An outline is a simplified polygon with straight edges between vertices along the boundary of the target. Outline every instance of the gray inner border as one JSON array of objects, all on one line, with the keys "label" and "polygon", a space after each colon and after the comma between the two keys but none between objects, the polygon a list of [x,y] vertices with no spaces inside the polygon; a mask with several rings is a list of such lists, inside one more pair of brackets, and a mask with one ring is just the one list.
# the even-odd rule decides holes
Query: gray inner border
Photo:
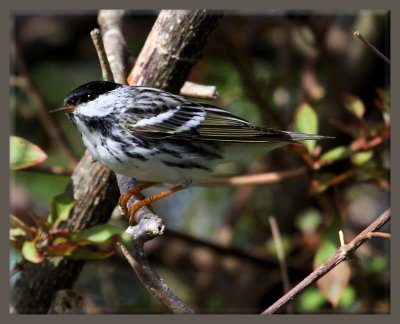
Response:
[{"label": "gray inner border", "polygon": [[[1,2],[0,22],[4,25],[0,32],[4,44],[9,44],[11,20],[11,12],[18,11],[19,13],[36,11],[49,13],[78,14],[84,10],[120,8],[132,9],[185,9],[196,8],[241,10],[250,13],[261,13],[272,9],[276,10],[291,9],[307,9],[332,11],[343,10],[377,9],[391,11],[391,31],[400,30],[400,11],[398,2],[387,0],[373,1],[363,0],[324,2],[316,0],[291,1],[285,0],[271,0],[267,1],[253,0],[247,0],[239,3],[227,0],[203,0],[202,3],[176,0],[166,2],[162,0],[130,1],[113,1],[111,7],[109,1],[100,0],[82,2],[78,4],[71,2],[57,2],[48,0],[32,1],[7,0]],[[253,315],[182,315],[178,316],[164,315],[101,315],[92,320],[108,324],[110,320],[119,322],[134,321],[141,323],[152,323],[158,321],[176,323],[176,319],[188,322],[201,323],[205,321],[214,321],[230,323],[241,323],[245,321],[258,322],[280,322],[284,323],[293,321],[306,323],[324,321],[334,323],[338,320],[351,321],[359,321],[364,324],[380,321],[398,323],[400,319],[396,319],[400,313],[397,303],[400,299],[399,292],[400,287],[399,280],[395,274],[399,272],[399,259],[395,257],[391,259],[391,289],[391,315],[279,315],[268,317]],[[3,51],[4,58],[1,65],[4,86],[1,87],[3,105],[1,110],[0,131],[5,133],[0,137],[0,146],[9,152],[10,115],[6,108],[9,104],[9,88],[8,81],[10,57]],[[2,260],[8,260],[8,233],[9,195],[4,194],[9,192],[9,179],[9,168],[7,159],[1,159],[2,184],[5,188],[0,197],[1,201],[3,229],[2,241]],[[17,323],[21,322],[38,323],[51,322],[55,320],[52,316],[40,315],[9,315],[9,289],[3,289],[0,294],[2,309],[1,315],[6,323]],[[391,157],[392,165],[396,166],[400,161],[400,154],[394,149],[400,136],[397,124],[400,119],[398,104],[400,91],[392,91],[392,121],[394,126],[392,130]],[[391,53],[392,71],[400,71],[399,60],[399,42],[391,42]],[[72,321],[86,321],[91,319],[86,315],[57,316],[57,321],[68,323]],[[392,193],[397,196],[400,191],[396,187],[400,185],[397,168],[393,168],[391,174]],[[399,73],[391,73],[391,85],[400,85]],[[4,283],[3,287],[8,287],[8,271],[0,271]],[[398,220],[394,216],[391,226],[392,232],[396,233],[398,229]],[[392,199],[392,215],[396,215],[397,207],[399,199]],[[394,247],[398,246],[398,235],[392,235],[392,243]],[[397,249],[391,249],[393,257]],[[397,38],[392,31],[393,40]]]}]

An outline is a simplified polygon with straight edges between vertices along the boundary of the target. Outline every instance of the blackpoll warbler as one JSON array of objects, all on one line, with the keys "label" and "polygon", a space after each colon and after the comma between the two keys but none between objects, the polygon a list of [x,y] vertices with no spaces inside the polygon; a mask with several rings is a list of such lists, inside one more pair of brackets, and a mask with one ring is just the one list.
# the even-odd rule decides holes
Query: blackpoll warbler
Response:
[{"label": "blackpoll warbler", "polygon": [[[223,162],[230,161],[246,154],[250,148],[258,144],[260,150],[265,152],[289,143],[305,140],[319,140],[327,137],[323,136],[276,130],[271,128],[255,126],[223,109],[207,104],[198,102],[157,89],[146,87],[133,87],[105,81],[93,81],[80,86],[66,96],[63,107],[54,110],[51,112],[67,112],[69,117],[81,133],[83,141],[93,158],[118,174],[130,176],[146,182],[122,196],[120,202],[131,221],[135,213],[140,207],[151,203],[185,187],[194,180],[210,177],[215,166]],[[178,184],[178,186],[166,191],[138,202],[127,212],[126,204],[131,196],[150,186],[160,182]]]}]

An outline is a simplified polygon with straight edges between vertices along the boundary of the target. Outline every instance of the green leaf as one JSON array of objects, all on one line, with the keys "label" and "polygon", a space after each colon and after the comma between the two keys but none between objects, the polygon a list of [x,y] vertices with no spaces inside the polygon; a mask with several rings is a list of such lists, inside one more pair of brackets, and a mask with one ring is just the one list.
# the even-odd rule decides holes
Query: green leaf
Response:
[{"label": "green leaf", "polygon": [[[313,134],[318,134],[318,119],[316,114],[314,110],[309,104],[303,103],[297,109],[295,113],[295,127],[296,131],[304,133]],[[304,144],[307,148],[310,153],[313,151],[316,144],[316,140],[309,140],[304,142]]]},{"label": "green leaf", "polygon": [[67,220],[69,216],[71,211],[75,204],[76,203],[74,199],[70,194],[66,193],[63,193],[56,196],[52,199],[50,207],[51,213],[48,220],[51,224],[55,224],[56,222],[65,221]]},{"label": "green leaf", "polygon": [[17,170],[27,168],[41,163],[48,158],[45,152],[40,148],[36,145],[22,138],[14,136],[10,136],[10,170]]},{"label": "green leaf", "polygon": [[341,297],[339,301],[339,306],[343,308],[347,308],[351,307],[354,303],[356,298],[356,293],[354,287],[350,285],[348,285],[344,290]]},{"label": "green leaf", "polygon": [[357,97],[350,95],[346,95],[344,98],[343,103],[347,111],[349,111],[352,115],[361,120],[363,118],[365,111],[365,107],[363,102]]},{"label": "green leaf", "polygon": [[315,231],[320,224],[321,222],[321,215],[320,211],[314,208],[307,208],[307,209],[300,213],[297,217],[295,221],[297,228],[299,228],[302,232],[309,231]]},{"label": "green leaf", "polygon": [[350,149],[346,146],[339,146],[337,147],[332,149],[328,151],[321,156],[320,161],[327,164],[330,164],[336,161],[345,159],[349,157],[350,155]]},{"label": "green leaf", "polygon": [[373,150],[369,150],[367,151],[358,152],[353,154],[352,153],[351,159],[352,163],[356,165],[360,166],[364,164],[370,160],[373,156],[374,154]]},{"label": "green leaf", "polygon": [[24,258],[29,261],[34,263],[38,263],[42,262],[45,258],[42,254],[40,254],[36,247],[35,242],[33,241],[27,241],[23,244],[22,249],[22,251],[21,251]]},{"label": "green leaf", "polygon": [[101,225],[97,225],[87,229],[85,229],[78,233],[75,237],[75,241],[86,241],[89,243],[96,243],[94,244],[104,243],[108,242],[113,239],[117,236],[120,237],[124,235],[124,230],[118,227],[112,225],[105,224]]},{"label": "green leaf", "polygon": [[316,311],[326,303],[326,299],[322,293],[315,287],[310,287],[302,293],[299,297],[299,307],[302,311],[307,312],[309,312]]}]

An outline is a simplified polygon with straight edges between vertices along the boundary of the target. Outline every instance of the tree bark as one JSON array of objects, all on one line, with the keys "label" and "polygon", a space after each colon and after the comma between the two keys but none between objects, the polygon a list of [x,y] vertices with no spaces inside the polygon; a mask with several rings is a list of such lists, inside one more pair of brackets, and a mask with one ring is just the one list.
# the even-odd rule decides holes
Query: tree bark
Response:
[{"label": "tree bark", "polygon": [[220,13],[211,13],[205,10],[163,10],[160,14],[151,31],[132,71],[128,78],[128,85],[144,85],[158,88],[177,93],[183,85],[187,78],[193,65],[200,60],[204,46],[210,34],[221,17]]}]

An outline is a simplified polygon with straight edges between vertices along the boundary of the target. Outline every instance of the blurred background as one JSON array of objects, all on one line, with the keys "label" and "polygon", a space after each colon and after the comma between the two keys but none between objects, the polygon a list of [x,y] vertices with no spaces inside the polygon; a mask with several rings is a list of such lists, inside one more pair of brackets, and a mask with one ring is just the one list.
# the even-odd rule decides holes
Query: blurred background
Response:
[{"label": "blurred background", "polygon": [[[245,164],[226,164],[218,176],[284,171],[303,168],[297,175],[274,183],[243,187],[225,186],[192,187],[157,203],[153,207],[165,221],[167,229],[164,235],[147,243],[145,248],[151,262],[171,289],[190,306],[201,313],[259,313],[283,295],[284,287],[274,239],[271,232],[271,218],[276,219],[285,253],[291,287],[309,274],[324,255],[330,255],[339,245],[338,230],[342,229],[348,242],[389,207],[389,188],[390,66],[352,35],[357,30],[386,56],[390,53],[390,16],[386,11],[318,12],[275,11],[259,15],[237,12],[228,12],[211,36],[202,59],[192,70],[189,81],[216,86],[220,96],[211,102],[255,123],[287,130],[304,129],[302,118],[316,120],[318,133],[337,138],[305,147],[291,145],[264,155],[262,150]],[[64,115],[47,115],[47,111],[60,105],[67,93],[83,83],[102,78],[97,56],[89,34],[97,25],[96,12],[46,12],[38,14],[20,13],[13,16],[10,86],[11,133],[33,142],[48,154],[48,159],[41,165],[11,174],[11,213],[26,220],[31,212],[47,218],[52,197],[63,192],[84,149],[79,133]],[[339,267],[342,280],[330,276],[325,283],[309,287],[281,312],[308,313],[389,313],[389,239],[373,238],[356,251],[356,257]],[[87,262],[74,287],[83,295],[89,313],[170,313],[166,308],[150,296],[122,256],[117,254],[105,260]],[[157,16],[157,11],[127,11],[123,28],[133,58],[138,55]],[[125,229],[127,222],[116,210],[109,222]],[[50,117],[62,134],[61,141],[55,141],[48,121]],[[11,248],[11,266],[21,258],[18,250]]]}]

